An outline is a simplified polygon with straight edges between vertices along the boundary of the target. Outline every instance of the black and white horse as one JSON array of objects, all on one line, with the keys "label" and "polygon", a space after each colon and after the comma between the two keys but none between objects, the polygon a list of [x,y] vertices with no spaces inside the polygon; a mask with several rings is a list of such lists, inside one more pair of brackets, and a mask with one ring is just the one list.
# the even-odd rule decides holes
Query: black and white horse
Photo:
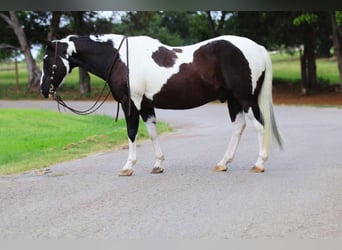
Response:
[{"label": "black and white horse", "polygon": [[156,161],[151,173],[162,173],[164,156],[158,140],[154,108],[169,109],[191,109],[215,100],[227,101],[230,117],[233,124],[233,132],[226,152],[221,160],[217,164],[213,171],[226,171],[228,163],[232,161],[245,126],[245,115],[252,121],[258,133],[259,147],[259,154],[251,172],[263,172],[265,162],[269,155],[272,137],[282,146],[281,136],[278,131],[274,116],[272,102],[272,66],[270,58],[265,48],[246,38],[235,36],[222,36],[184,47],[175,47],[164,45],[157,40],[146,36],[127,37],[120,35],[108,34],[104,35],[77,36],[72,35],[60,40],[48,42],[44,58],[43,73],[41,80],[41,90],[44,97],[54,96],[57,89],[74,67],[81,67],[107,81],[113,96],[121,105],[126,119],[129,148],[129,157],[119,175],[132,175],[134,166],[136,162],[136,141],[140,115],[145,123],[154,148]]}]

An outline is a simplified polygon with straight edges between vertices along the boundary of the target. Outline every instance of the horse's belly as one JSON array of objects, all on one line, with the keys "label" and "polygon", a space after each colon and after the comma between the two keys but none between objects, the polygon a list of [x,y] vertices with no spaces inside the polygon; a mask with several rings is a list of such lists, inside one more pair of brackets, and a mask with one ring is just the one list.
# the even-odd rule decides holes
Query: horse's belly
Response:
[{"label": "horse's belly", "polygon": [[187,83],[186,86],[180,87],[169,85],[164,85],[160,92],[156,93],[153,97],[153,103],[155,107],[163,109],[188,109],[200,106],[219,98],[219,92],[214,88],[205,88],[197,86],[193,86],[191,83]]}]

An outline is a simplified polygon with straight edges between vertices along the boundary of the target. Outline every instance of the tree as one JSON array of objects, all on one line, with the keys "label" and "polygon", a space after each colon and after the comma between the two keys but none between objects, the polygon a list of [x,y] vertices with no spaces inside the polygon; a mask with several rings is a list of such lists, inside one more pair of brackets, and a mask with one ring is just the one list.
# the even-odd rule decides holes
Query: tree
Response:
[{"label": "tree", "polygon": [[[331,19],[333,39],[334,48],[338,64],[338,68],[340,77],[340,86],[342,90],[342,30],[340,24],[341,26],[342,22],[342,12],[338,13],[339,12],[332,12],[330,15]],[[339,21],[338,19],[340,26],[339,24],[338,26],[337,18],[339,18]]]},{"label": "tree", "polygon": [[[1,42],[0,53],[0,60],[5,59],[12,58],[16,56],[20,51],[19,43],[17,38],[12,29],[3,18],[0,18],[0,28],[1,26],[0,33]],[[6,13],[8,12],[3,12]]]},{"label": "tree", "polygon": [[[82,11],[78,11],[74,12],[70,12],[73,19],[73,29],[76,34],[80,35],[84,35],[88,33],[88,29],[86,25],[84,20],[86,12]],[[83,68],[79,68],[79,77],[80,95],[83,96],[90,94],[91,90],[90,80],[90,76],[88,72],[84,69]]]},{"label": "tree", "polygon": [[[213,17],[212,14],[212,12],[214,11],[206,11],[206,12],[211,30],[212,34],[212,37],[215,37],[221,35],[221,31],[222,31],[225,20],[227,15],[228,15],[228,11],[219,11],[217,12],[220,12],[220,18],[218,19]],[[213,13],[213,15],[218,15],[218,13],[216,12],[217,13]]]},{"label": "tree", "polygon": [[330,56],[331,41],[329,41],[330,30],[329,15],[325,12],[233,12],[223,27],[226,33],[245,36],[263,45],[270,50],[277,50],[281,48],[304,48],[300,51],[301,71],[301,81],[303,94],[307,92],[307,90],[318,85],[316,66],[316,56]]},{"label": "tree", "polygon": [[183,36],[187,36],[188,32],[187,18],[185,12],[167,12],[161,11],[157,12],[147,11],[139,11],[135,12],[127,12],[126,15],[122,16],[122,22],[114,25],[113,30],[114,33],[117,33],[129,35],[147,35],[157,39],[164,43],[174,46],[184,45],[186,43],[183,38]]},{"label": "tree", "polygon": [[52,11],[52,15],[50,23],[47,37],[47,41],[51,41],[58,38],[58,31],[62,15],[62,12],[60,11]]},{"label": "tree", "polygon": [[[153,30],[158,34],[158,38],[160,41],[170,45],[176,46],[187,45],[193,43],[193,38],[190,33],[190,26],[191,26],[190,22],[193,12],[185,11],[164,11],[156,13],[158,17],[159,15],[160,20],[159,25],[157,21]],[[159,29],[162,32],[158,32]]]},{"label": "tree", "polygon": [[301,31],[301,36],[303,43],[303,52],[301,49],[300,54],[301,75],[302,81],[302,94],[306,94],[309,88],[317,85],[317,81],[316,58],[316,31],[318,20],[318,15],[315,13],[304,13],[293,19],[293,24],[299,27]]},{"label": "tree", "polygon": [[15,11],[9,11],[8,13],[9,15],[3,14],[5,13],[0,13],[0,17],[9,25],[14,32],[17,37],[21,50],[25,58],[26,63],[29,76],[28,83],[28,90],[33,91],[38,91],[41,76],[41,72],[39,68],[37,66],[30,49],[31,49],[29,44],[25,33],[20,22],[19,21],[17,14]]}]

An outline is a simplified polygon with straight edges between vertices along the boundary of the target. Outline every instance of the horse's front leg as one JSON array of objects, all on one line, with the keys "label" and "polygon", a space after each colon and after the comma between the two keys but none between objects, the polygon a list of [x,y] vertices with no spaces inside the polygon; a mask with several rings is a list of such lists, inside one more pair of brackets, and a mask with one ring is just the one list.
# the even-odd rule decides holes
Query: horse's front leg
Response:
[{"label": "horse's front leg", "polygon": [[136,143],[137,135],[139,124],[139,113],[135,106],[134,105],[132,101],[131,104],[131,109],[129,114],[129,110],[128,105],[127,103],[122,103],[122,107],[125,115],[127,130],[128,137],[129,153],[128,158],[126,163],[122,169],[119,173],[119,176],[130,176],[133,174],[134,170],[133,166],[136,164]]}]

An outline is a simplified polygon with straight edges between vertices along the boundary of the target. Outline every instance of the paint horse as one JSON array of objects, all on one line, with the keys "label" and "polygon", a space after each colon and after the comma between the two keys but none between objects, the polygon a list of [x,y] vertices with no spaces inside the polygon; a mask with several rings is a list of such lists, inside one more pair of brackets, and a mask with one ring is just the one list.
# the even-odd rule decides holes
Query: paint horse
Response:
[{"label": "paint horse", "polygon": [[120,177],[133,175],[133,168],[136,163],[136,141],[140,115],[145,123],[154,148],[156,161],[151,173],[160,173],[164,171],[163,165],[164,155],[157,137],[156,119],[154,108],[169,109],[188,109],[200,106],[215,100],[227,101],[230,117],[233,124],[233,132],[227,150],[222,158],[217,164],[213,171],[226,171],[228,163],[232,161],[242,134],[246,125],[245,115],[252,121],[258,134],[258,140],[259,154],[251,172],[264,172],[264,164],[268,157],[273,137],[281,147],[282,141],[275,120],[272,103],[272,66],[270,58],[265,48],[246,38],[235,36],[222,36],[183,47],[176,47],[164,45],[157,40],[147,36],[126,37],[121,35],[109,34],[105,35],[76,36],[71,35],[59,40],[48,42],[44,58],[43,71],[41,82],[41,92],[45,98],[54,96],[57,89],[74,67],[81,67],[107,81],[114,99],[121,104],[126,120],[129,148],[128,160],[119,173]]}]

